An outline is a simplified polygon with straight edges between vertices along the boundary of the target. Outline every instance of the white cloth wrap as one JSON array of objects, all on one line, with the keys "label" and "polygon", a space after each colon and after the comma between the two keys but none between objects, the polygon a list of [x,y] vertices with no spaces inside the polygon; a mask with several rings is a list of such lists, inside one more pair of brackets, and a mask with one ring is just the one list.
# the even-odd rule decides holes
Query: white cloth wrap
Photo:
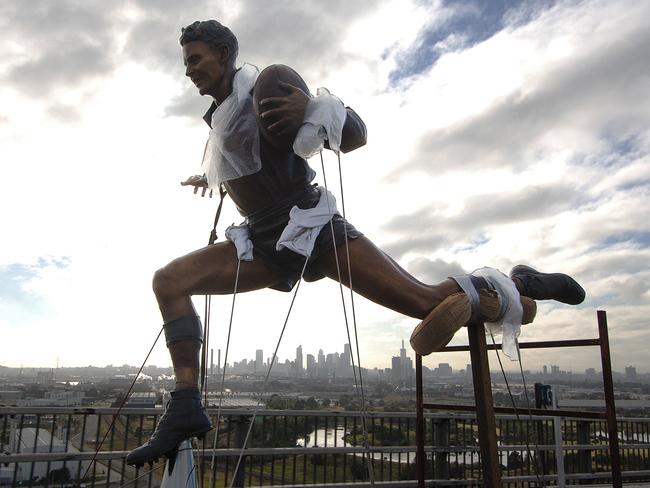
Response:
[{"label": "white cloth wrap", "polygon": [[498,270],[493,268],[485,267],[473,271],[472,275],[485,278],[490,285],[496,291],[503,306],[504,314],[498,322],[485,324],[488,330],[495,334],[502,333],[502,351],[512,360],[517,360],[519,356],[517,344],[517,339],[520,334],[523,314],[523,309],[520,300],[520,295],[513,281]]},{"label": "white cloth wrap", "polygon": [[244,261],[253,261],[253,245],[250,239],[250,230],[246,224],[236,226],[232,225],[226,229],[225,234],[226,239],[234,244],[236,248],[238,259]]},{"label": "white cloth wrap", "polygon": [[209,188],[218,189],[222,182],[234,179],[255,173],[261,169],[259,130],[253,108],[253,101],[251,93],[259,73],[256,67],[245,63],[236,73],[234,77],[232,93],[220,104],[212,114],[211,127],[203,158],[202,168],[205,173]]},{"label": "white cloth wrap", "polygon": [[343,127],[347,114],[343,103],[326,89],[321,87],[317,91],[317,96],[311,99],[307,105],[303,124],[299,130],[293,144],[293,149],[295,153],[304,159],[308,159],[319,152],[324,147],[324,140],[328,140],[330,150],[339,151]]},{"label": "white cloth wrap", "polygon": [[319,201],[315,207],[308,209],[301,209],[295,205],[290,211],[289,216],[289,221],[282,233],[276,245],[276,250],[287,248],[306,257],[310,256],[313,250],[316,239],[322,228],[332,219],[333,215],[338,214],[336,207],[336,199],[330,192],[323,187],[319,186],[320,197]]}]

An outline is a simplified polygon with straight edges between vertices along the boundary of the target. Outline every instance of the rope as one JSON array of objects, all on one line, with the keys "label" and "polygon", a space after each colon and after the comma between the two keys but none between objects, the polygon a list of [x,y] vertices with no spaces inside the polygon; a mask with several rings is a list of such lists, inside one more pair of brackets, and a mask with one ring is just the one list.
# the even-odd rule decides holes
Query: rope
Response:
[{"label": "rope", "polygon": [[[351,348],[351,357],[355,387],[355,391],[361,399],[361,415],[365,454],[367,457],[369,480],[374,487],[374,472],[369,447],[369,438],[367,426],[365,398],[363,386],[361,363],[360,359],[353,290],[349,248],[346,226],[344,224],[344,238],[347,261],[348,278],[351,301],[351,305],[355,338],[355,345],[359,367],[359,381],[357,377],[354,353]],[[342,304],[348,342],[352,348],[346,303],[344,297],[342,278],[339,262],[335,234],[333,224],[333,218],[330,223],[336,267]],[[345,220],[345,210],[343,193],[342,174],[340,160],[340,153],[336,151],[338,159],[339,175],[343,217]],[[330,191],[328,189],[323,157],[321,149],[320,156],[324,184],[326,191]],[[331,209],[327,198],[328,212],[331,213]]]},{"label": "rope", "polygon": [[[518,422],[521,422],[521,420],[505,371],[498,349],[495,347],[495,351],[500,368],[505,382],[512,406],[515,412],[515,416]],[[543,478],[540,478],[540,475],[536,461],[533,464],[537,480],[540,486],[544,486],[543,482]],[[529,458],[533,458],[529,442],[528,430],[525,442],[526,448]],[[492,331],[489,330],[493,345],[497,345]],[[530,415],[528,427],[532,422],[532,413],[528,405]],[[535,437],[536,452],[539,453],[539,446],[536,438]],[[521,355],[518,348],[518,360],[521,367]],[[525,380],[524,382],[524,391],[527,397]],[[522,372],[522,379],[523,377],[523,370]]]},{"label": "rope", "polygon": [[233,479],[231,481],[230,488],[232,488],[234,483],[236,474],[240,466],[252,429],[254,422],[254,420],[258,413],[261,400],[266,392],[266,389],[272,368],[275,361],[280,344],[288,322],[304,273],[309,260],[307,256],[298,281],[295,288],[285,320],[272,357],[267,372],[263,385],[262,391],[258,399],[257,403],[253,412],[247,433],[243,443],[241,449],[234,471]]},{"label": "rope", "polygon": [[238,282],[240,271],[241,260],[238,260],[237,269],[233,293],[226,345],[225,355],[223,365],[219,399],[216,422],[216,426],[213,441],[213,449],[211,459],[209,487],[213,487],[213,480],[216,455],[216,450],[218,439],[222,405],[225,382],[226,369],[228,358],[230,340],[234,314],[235,302],[238,286]]},{"label": "rope", "polygon": [[[200,376],[201,380],[200,387],[204,397],[204,405],[207,405],[208,383],[208,373],[207,369],[209,342],[209,335],[212,295],[205,295],[204,318],[204,336],[201,359],[201,367]],[[208,241],[208,246],[213,245],[217,238],[217,226],[223,206],[224,199],[227,193],[226,189],[223,185],[219,185],[219,193],[220,199]],[[203,468],[205,456],[205,446],[206,442],[204,438],[202,445],[202,454],[200,462],[201,486],[203,486]],[[207,148],[207,141],[204,150],[204,158]],[[237,278],[239,271],[239,264],[238,262]]]},{"label": "rope", "polygon": [[113,416],[112,420],[93,456],[84,473],[80,481],[84,480],[94,462],[109,433],[112,429],[116,420],[127,401],[138,378],[163,331],[163,328],[161,328],[155,340],[145,358],[140,368],[116,412]]},{"label": "rope", "polygon": [[[205,322],[204,333],[204,340],[202,350],[201,379],[201,383],[200,387],[203,394],[203,402],[207,407],[208,389],[208,376],[207,369],[209,337],[209,330],[211,310],[211,295],[205,295],[204,322]],[[206,436],[203,441],[201,446],[202,454],[200,461],[200,472],[201,486],[204,486],[204,467]]]}]

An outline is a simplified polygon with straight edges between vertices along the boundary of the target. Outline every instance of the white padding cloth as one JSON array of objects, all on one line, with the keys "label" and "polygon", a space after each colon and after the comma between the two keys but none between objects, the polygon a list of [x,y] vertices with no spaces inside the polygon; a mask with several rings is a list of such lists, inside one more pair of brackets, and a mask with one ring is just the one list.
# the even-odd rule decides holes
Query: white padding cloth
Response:
[{"label": "white padding cloth", "polygon": [[218,189],[222,182],[234,179],[255,173],[261,169],[259,132],[253,108],[253,101],[251,93],[259,73],[256,67],[246,64],[235,73],[232,93],[220,104],[212,114],[211,127],[203,158],[202,168],[206,176],[209,188]]},{"label": "white padding cloth", "polygon": [[336,207],[336,199],[330,192],[323,187],[319,186],[320,198],[318,203],[315,207],[308,209],[301,209],[294,205],[289,214],[290,220],[283,231],[276,245],[276,250],[287,248],[306,257],[310,256],[314,247],[315,241],[324,225],[330,221],[334,214],[338,213]]},{"label": "white padding cloth", "polygon": [[485,267],[474,271],[471,275],[483,277],[496,291],[503,306],[504,311],[504,315],[498,322],[492,323],[486,323],[486,327],[494,334],[502,333],[502,351],[511,359],[516,361],[519,357],[517,343],[517,339],[520,334],[523,313],[523,309],[520,300],[520,295],[513,281],[498,270],[493,268]]},{"label": "white padding cloth", "polygon": [[317,89],[317,95],[308,102],[303,123],[297,134],[293,147],[294,152],[302,158],[307,159],[319,152],[324,147],[324,140],[328,140],[329,148],[337,152],[340,147],[343,126],[347,115],[343,102],[323,87]]},{"label": "white padding cloth", "polygon": [[238,258],[243,261],[253,261],[254,258],[253,253],[253,244],[249,237],[250,233],[248,226],[244,224],[237,226],[231,225],[226,229],[225,234],[226,239],[233,243],[236,247]]}]

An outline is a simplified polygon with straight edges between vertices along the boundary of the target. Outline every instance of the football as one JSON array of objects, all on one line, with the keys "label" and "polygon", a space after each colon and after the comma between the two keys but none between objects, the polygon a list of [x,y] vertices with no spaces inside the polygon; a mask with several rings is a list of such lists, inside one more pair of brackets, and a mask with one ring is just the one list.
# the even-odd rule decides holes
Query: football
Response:
[{"label": "football", "polygon": [[287,90],[280,85],[280,81],[288,83],[299,88],[309,95],[310,92],[305,82],[296,71],[286,65],[278,64],[274,64],[264,69],[259,75],[253,90],[253,102],[254,110],[261,135],[270,145],[279,150],[291,150],[294,141],[298,131],[299,127],[290,133],[279,136],[268,131],[266,128],[278,119],[266,118],[263,121],[260,117],[260,108],[264,111],[269,108],[259,106],[259,102],[265,98],[274,97],[283,97],[289,94]]}]

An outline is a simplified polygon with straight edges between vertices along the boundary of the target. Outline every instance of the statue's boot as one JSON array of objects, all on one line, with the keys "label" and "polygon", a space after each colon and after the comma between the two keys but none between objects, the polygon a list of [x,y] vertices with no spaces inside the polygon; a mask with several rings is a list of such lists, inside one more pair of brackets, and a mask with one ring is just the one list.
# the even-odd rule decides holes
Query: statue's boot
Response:
[{"label": "statue's boot", "polygon": [[516,279],[520,281],[523,287],[522,295],[529,297],[535,300],[553,300],[572,305],[577,305],[583,302],[586,294],[583,288],[571,277],[562,273],[542,273],[529,266],[523,265],[516,265],[510,272],[510,277],[514,280]]},{"label": "statue's boot", "polygon": [[192,437],[202,437],[212,429],[209,417],[202,403],[199,389],[185,389],[171,392],[171,398],[166,409],[149,441],[129,453],[126,459],[128,464],[140,466],[146,463],[156,461],[164,456],[173,460],[181,442]]},{"label": "statue's boot", "polygon": [[[503,293],[499,294],[484,278],[470,275],[459,277],[452,277],[464,291],[450,295],[431,311],[414,330],[410,339],[411,345],[416,352],[422,355],[426,355],[440,350],[449,343],[457,331],[471,321],[478,320],[485,322],[497,322],[502,319],[506,311],[508,299]],[[525,296],[520,296],[519,300],[523,309],[522,324],[532,323],[535,317],[537,308],[534,300]],[[505,275],[501,275],[503,279],[508,280]]]},{"label": "statue's boot", "polygon": [[176,391],[171,392],[171,399],[150,440],[145,444],[129,453],[126,460],[128,464],[139,466],[149,462],[157,461],[160,457],[167,456],[172,464],[181,442],[192,437],[203,437],[211,428],[210,420],[202,403],[200,391],[198,387],[199,363],[199,353],[203,338],[202,327],[199,317],[193,313],[165,323],[163,327],[176,378]]}]

